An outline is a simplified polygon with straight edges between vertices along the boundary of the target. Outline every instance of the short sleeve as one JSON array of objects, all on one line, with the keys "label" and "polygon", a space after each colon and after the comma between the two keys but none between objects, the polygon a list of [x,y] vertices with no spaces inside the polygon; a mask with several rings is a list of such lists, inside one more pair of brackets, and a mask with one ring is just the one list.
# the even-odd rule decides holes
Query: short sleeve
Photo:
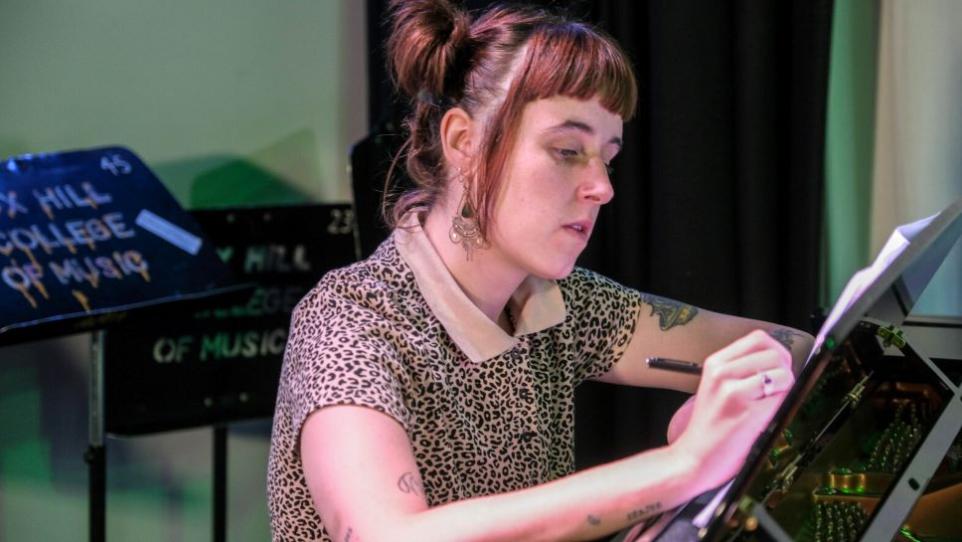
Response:
[{"label": "short sleeve", "polygon": [[386,322],[373,311],[350,300],[331,295],[315,293],[304,298],[295,310],[292,317],[291,330],[285,354],[280,393],[286,395],[294,435],[299,434],[305,419],[315,410],[332,405],[355,405],[369,407],[396,419],[405,429],[409,430],[409,414],[404,402],[401,382],[403,368],[394,349],[387,341]]},{"label": "short sleeve", "polygon": [[608,372],[625,352],[634,333],[641,309],[642,299],[640,292],[622,285],[597,273],[581,268],[577,268],[559,283],[565,303],[567,316],[563,325],[570,327],[569,331],[575,352],[569,358],[575,363],[572,368],[577,382],[601,376]]}]

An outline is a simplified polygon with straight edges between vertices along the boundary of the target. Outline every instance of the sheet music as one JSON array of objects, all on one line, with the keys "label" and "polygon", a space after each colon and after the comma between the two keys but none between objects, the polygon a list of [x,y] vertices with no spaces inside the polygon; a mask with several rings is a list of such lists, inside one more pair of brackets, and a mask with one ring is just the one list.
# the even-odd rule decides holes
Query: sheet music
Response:
[{"label": "sheet music", "polygon": [[935,218],[938,214],[896,227],[871,265],[856,272],[849,280],[820,329],[806,362],[810,361],[814,353],[818,351],[826,339],[828,331],[833,328],[840,318],[872,283],[885,271],[896,257],[903,252],[913,238]]}]

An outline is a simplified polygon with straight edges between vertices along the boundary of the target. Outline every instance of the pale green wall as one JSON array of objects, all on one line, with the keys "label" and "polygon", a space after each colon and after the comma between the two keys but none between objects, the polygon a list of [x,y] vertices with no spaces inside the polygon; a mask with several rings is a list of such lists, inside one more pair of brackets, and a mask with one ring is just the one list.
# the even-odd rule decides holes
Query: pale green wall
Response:
[{"label": "pale green wall", "polygon": [[837,298],[851,275],[870,261],[869,247],[870,231],[869,223],[873,160],[878,26],[878,3],[874,0],[846,0],[835,3],[832,33],[826,127],[825,243],[824,247],[821,303],[828,307]]},{"label": "pale green wall", "polygon": [[[928,0],[920,3],[895,0],[849,0],[836,2],[833,24],[826,143],[825,233],[822,302],[829,306],[854,272],[870,263],[896,226],[932,215],[962,196],[962,106],[962,34],[958,33],[962,4],[956,0]],[[962,315],[962,244],[955,248],[916,305],[915,314]]]},{"label": "pale green wall", "polygon": [[[357,0],[209,0],[161,2],[141,0],[0,0],[0,156],[122,144],[138,153],[185,207],[256,203],[348,200],[347,151],[367,130],[364,2]],[[84,541],[87,531],[86,468],[82,460],[87,438],[86,399],[88,335],[80,335],[0,349],[0,540]],[[108,540],[176,541],[210,540],[210,430],[203,429],[109,442]],[[261,541],[268,538],[265,487],[268,423],[252,422],[232,427],[229,445],[229,541]]]},{"label": "pale green wall", "polygon": [[[878,101],[871,225],[871,245],[873,253],[882,247],[894,226],[934,214],[962,196],[962,34],[959,29],[962,18],[962,3],[955,0],[929,0],[922,2],[885,0],[881,3]],[[962,315],[962,243],[958,243],[916,305],[916,311],[921,314]]]},{"label": "pale green wall", "polygon": [[235,159],[245,160],[276,175],[294,190],[314,199],[348,201],[346,149],[366,128],[366,98],[363,2],[352,0],[288,0],[279,2],[215,0],[160,2],[141,0],[2,0],[0,14],[0,156],[119,143],[129,146],[156,170],[179,199],[186,204],[195,179]]}]

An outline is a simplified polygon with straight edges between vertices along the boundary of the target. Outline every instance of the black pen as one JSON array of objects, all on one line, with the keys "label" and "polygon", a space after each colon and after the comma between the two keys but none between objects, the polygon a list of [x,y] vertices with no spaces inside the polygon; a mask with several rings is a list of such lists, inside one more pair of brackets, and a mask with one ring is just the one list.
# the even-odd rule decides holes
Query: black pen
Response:
[{"label": "black pen", "polygon": [[646,360],[647,366],[654,369],[659,369],[695,375],[700,375],[702,369],[700,364],[694,362],[660,357],[648,357]]}]

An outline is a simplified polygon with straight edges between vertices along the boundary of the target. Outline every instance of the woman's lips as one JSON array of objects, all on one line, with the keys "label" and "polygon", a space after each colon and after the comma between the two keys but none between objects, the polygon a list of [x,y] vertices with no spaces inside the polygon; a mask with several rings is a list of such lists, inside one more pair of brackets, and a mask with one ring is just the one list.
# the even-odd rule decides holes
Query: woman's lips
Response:
[{"label": "woman's lips", "polygon": [[582,221],[564,225],[564,229],[565,229],[585,239],[587,239],[591,232],[591,222]]}]

